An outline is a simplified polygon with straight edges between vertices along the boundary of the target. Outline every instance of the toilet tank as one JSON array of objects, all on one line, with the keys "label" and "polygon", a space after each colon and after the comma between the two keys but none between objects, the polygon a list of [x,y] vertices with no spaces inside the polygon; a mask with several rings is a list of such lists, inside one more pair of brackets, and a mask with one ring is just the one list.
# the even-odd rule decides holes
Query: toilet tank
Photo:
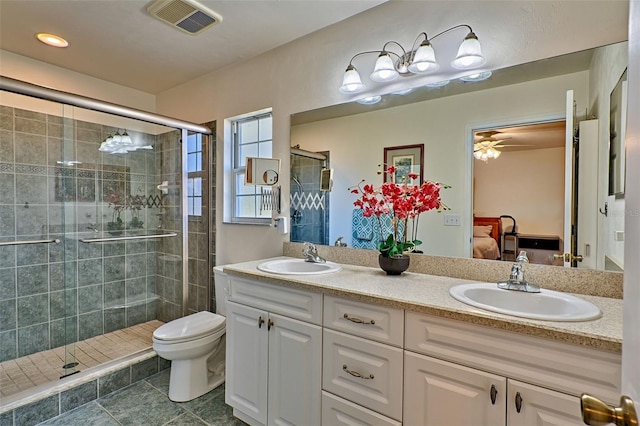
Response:
[{"label": "toilet tank", "polygon": [[230,289],[229,290],[229,285],[230,285],[228,276],[223,272],[223,266],[215,266],[214,269],[215,293],[216,307],[215,313],[226,317],[226,303]]}]

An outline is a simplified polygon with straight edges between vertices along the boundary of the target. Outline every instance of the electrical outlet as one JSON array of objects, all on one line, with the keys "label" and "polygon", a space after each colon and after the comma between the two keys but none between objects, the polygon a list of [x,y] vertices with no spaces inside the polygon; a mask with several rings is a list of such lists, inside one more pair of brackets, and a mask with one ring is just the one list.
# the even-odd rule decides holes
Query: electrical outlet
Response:
[{"label": "electrical outlet", "polygon": [[621,242],[624,241],[624,231],[615,231],[615,241]]},{"label": "electrical outlet", "polygon": [[458,214],[444,214],[444,225],[447,226],[460,226],[461,222],[461,216]]}]

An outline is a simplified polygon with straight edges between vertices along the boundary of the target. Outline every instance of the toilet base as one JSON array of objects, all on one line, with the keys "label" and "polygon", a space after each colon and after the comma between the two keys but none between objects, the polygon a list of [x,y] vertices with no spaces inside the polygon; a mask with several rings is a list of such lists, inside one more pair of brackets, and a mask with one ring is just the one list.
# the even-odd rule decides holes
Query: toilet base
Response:
[{"label": "toilet base", "polygon": [[184,402],[192,400],[205,394],[222,384],[225,380],[224,370],[220,373],[216,374],[212,374],[208,371],[207,364],[208,355],[196,359],[186,360],[172,360],[171,365],[169,391],[168,395],[170,400],[177,402]]}]

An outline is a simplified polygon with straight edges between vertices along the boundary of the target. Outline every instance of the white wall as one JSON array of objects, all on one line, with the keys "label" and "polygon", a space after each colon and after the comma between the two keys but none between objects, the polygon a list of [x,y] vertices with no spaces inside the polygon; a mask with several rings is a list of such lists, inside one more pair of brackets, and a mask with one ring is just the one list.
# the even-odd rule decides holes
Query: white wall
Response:
[{"label": "white wall", "polygon": [[150,112],[155,112],[156,106],[156,99],[154,95],[68,70],[3,50],[0,50],[0,75],[7,77],[58,90],[76,94]]},{"label": "white wall", "polygon": [[502,152],[499,158],[486,162],[474,161],[475,188],[474,193],[474,215],[479,216],[495,217],[502,215],[512,215],[517,222],[518,232],[525,234],[563,236],[564,204],[564,167],[565,149],[561,147],[510,152]]},{"label": "white wall", "polygon": [[606,255],[623,268],[624,266],[624,241],[616,241],[616,231],[625,231],[625,198],[617,199],[613,196],[608,195],[609,124],[610,98],[611,93],[628,64],[628,42],[618,45],[604,47],[596,50],[590,68],[590,95],[589,99],[590,113],[599,119],[599,164],[598,171],[599,175],[598,200],[600,209],[604,207],[604,202],[608,203],[609,213],[607,217],[599,214],[598,231],[597,269],[604,269],[604,260]]},{"label": "white wall", "polygon": [[[492,45],[495,53],[487,67],[499,68],[615,42],[626,38],[626,30],[619,31],[627,16],[612,16],[608,3],[576,2],[389,2],[248,61],[210,74],[158,95],[158,109],[160,113],[197,122],[216,120],[221,124],[224,119],[266,107],[274,107],[274,155],[283,159],[282,168],[286,171],[289,167],[289,117],[293,113],[344,102],[350,99],[336,92],[343,72],[353,53],[376,48],[392,38],[410,44],[419,31],[469,21],[486,46]],[[217,262],[221,264],[281,254],[281,243],[288,238],[277,235],[273,229],[252,226],[224,225],[219,214],[217,220]],[[472,18],[488,8],[495,9],[496,20],[512,37],[497,39],[492,37],[494,22],[475,22]],[[440,80],[442,74],[398,83],[393,89]],[[222,171],[224,136],[223,126],[219,124],[217,169]],[[519,110],[523,101],[518,98],[506,97],[498,100]],[[283,175],[284,209],[288,209],[289,178]],[[427,175],[435,179],[442,173],[427,160]],[[459,229],[434,236],[440,239],[451,240],[449,233],[460,234]],[[216,210],[221,211],[224,195],[219,192]],[[223,172],[217,175],[217,187],[222,188]],[[378,88],[367,92],[362,96],[385,91]],[[449,249],[447,254],[460,255],[459,249]],[[455,147],[453,155],[461,155],[461,147]],[[451,204],[458,205],[456,196]]]},{"label": "white wall", "polygon": [[[382,180],[376,173],[383,160],[383,147],[416,144],[425,144],[425,179],[446,183],[453,187],[442,192],[443,201],[453,210],[449,213],[462,214],[463,226],[443,226],[443,217],[435,212],[427,212],[420,217],[419,239],[423,241],[421,248],[425,253],[452,256],[470,256],[469,230],[471,226],[471,188],[472,171],[468,169],[466,160],[472,153],[472,129],[485,128],[490,124],[506,122],[517,123],[530,122],[542,116],[564,117],[565,92],[573,88],[578,105],[585,108],[588,96],[588,72],[581,72],[567,75],[438,99],[356,115],[295,126],[291,130],[291,145],[300,144],[303,149],[314,151],[330,151],[331,165],[334,170],[334,188],[331,193],[330,242],[341,236],[351,239],[351,213],[355,197],[346,190],[364,178],[369,182],[378,183]],[[559,224],[562,230],[562,219]]]},{"label": "white wall", "polygon": [[[471,24],[488,52],[493,52],[485,68],[495,69],[612,43],[626,39],[626,8],[611,7],[611,2],[571,1],[507,1],[423,1],[389,2],[245,62],[209,74],[157,95],[155,104],[152,95],[102,81],[6,52],[0,51],[0,74],[21,80],[198,123],[218,121],[217,171],[223,171],[224,119],[267,107],[274,107],[274,155],[283,158],[283,171],[289,168],[289,116],[293,113],[335,104],[351,100],[337,92],[343,71],[352,55],[356,52],[378,48],[390,38],[410,44],[421,30],[434,31],[464,22]],[[266,227],[223,225],[220,213],[217,217],[217,258],[219,264],[269,256],[281,253],[281,241],[287,240]],[[440,80],[444,76],[435,75],[398,82],[393,89]],[[496,37],[495,21],[511,36]],[[473,19],[490,9],[494,20]],[[223,193],[219,189],[216,210],[222,211]],[[283,176],[285,200],[288,199],[288,176]],[[223,173],[217,173],[217,188],[223,188]],[[366,95],[385,91],[372,88]]]}]

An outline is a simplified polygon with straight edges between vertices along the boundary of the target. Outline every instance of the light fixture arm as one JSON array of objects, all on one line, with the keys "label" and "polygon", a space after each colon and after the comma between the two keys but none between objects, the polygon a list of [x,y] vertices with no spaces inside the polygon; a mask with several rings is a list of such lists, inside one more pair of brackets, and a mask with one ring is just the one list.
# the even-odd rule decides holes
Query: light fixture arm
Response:
[{"label": "light fixture arm", "polygon": [[[404,59],[403,58],[403,57],[392,51],[386,50],[386,48],[387,44],[391,43],[391,41],[386,43],[385,44],[382,50],[363,51],[356,54],[352,57],[349,63],[350,66],[352,66],[352,62],[358,57],[367,54],[375,54],[380,55],[381,53],[385,53],[393,55],[399,59],[400,60]],[[396,43],[405,53],[405,51],[399,43],[395,42],[392,43]]]},{"label": "light fixture arm", "polygon": [[424,37],[423,43],[425,41],[430,42],[430,41],[426,32],[423,32],[419,33],[414,42],[411,49],[411,53],[415,51],[418,45],[418,42],[421,36],[425,36]]},{"label": "light fixture arm", "polygon": [[[472,29],[469,25],[465,24],[462,24],[455,26],[441,32],[432,37],[431,40],[432,40],[438,37],[439,36],[454,30],[458,28],[464,27],[468,28],[469,32],[470,35],[471,33],[474,37],[475,35]],[[469,36],[468,34],[467,38]]]}]

